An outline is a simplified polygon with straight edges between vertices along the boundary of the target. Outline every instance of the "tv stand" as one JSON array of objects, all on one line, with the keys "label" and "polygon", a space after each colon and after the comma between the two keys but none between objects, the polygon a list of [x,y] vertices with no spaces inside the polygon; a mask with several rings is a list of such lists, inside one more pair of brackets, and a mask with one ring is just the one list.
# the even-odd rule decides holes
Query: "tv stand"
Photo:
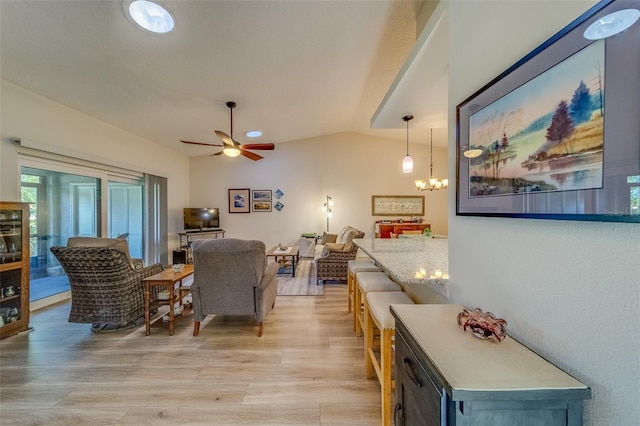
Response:
[{"label": "tv stand", "polygon": [[180,241],[180,250],[186,251],[186,263],[192,263],[193,261],[191,250],[191,244],[193,240],[202,239],[211,239],[224,238],[225,232],[227,232],[223,229],[215,228],[207,228],[202,230],[187,230],[178,233]]}]

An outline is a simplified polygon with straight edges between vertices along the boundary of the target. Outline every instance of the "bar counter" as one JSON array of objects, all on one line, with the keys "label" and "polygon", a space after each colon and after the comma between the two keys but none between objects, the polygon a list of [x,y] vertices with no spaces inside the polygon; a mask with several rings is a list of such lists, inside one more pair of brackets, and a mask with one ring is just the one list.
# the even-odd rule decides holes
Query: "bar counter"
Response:
[{"label": "bar counter", "polygon": [[446,286],[449,280],[448,261],[448,238],[439,238],[415,237],[417,238],[367,239],[353,239],[354,243],[365,253],[395,281],[401,284],[427,284],[439,286]]}]

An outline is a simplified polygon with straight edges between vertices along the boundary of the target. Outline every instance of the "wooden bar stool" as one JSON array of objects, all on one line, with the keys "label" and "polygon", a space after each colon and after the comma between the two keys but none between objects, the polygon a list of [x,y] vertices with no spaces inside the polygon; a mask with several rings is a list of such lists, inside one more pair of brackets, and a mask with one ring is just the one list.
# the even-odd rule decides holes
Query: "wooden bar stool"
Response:
[{"label": "wooden bar stool", "polygon": [[384,272],[358,272],[356,275],[356,285],[354,289],[354,302],[353,307],[354,327],[355,335],[359,337],[364,326],[364,322],[365,318],[363,312],[362,306],[367,304],[365,295],[370,292],[381,292],[402,291],[402,288],[388,277]]},{"label": "wooden bar stool", "polygon": [[349,260],[348,263],[348,312],[352,312],[354,302],[356,279],[356,272],[381,272],[381,269],[377,266],[370,260],[359,260]]},{"label": "wooden bar stool", "polygon": [[[391,394],[394,384],[392,377],[392,349],[395,333],[395,322],[390,310],[390,305],[397,304],[414,304],[410,297],[401,291],[393,292],[372,292],[366,294],[365,313],[365,324],[364,328],[365,342],[364,351],[366,377],[371,378],[374,369],[381,387],[381,405],[382,425],[387,426],[391,424]],[[380,360],[378,361],[374,348],[374,336],[377,330],[380,337]]]}]

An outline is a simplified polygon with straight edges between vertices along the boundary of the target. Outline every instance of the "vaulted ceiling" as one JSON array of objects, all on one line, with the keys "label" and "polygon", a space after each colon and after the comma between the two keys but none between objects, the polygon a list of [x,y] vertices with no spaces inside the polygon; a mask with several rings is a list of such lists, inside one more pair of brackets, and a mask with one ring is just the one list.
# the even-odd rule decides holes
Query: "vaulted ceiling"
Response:
[{"label": "vaulted ceiling", "polygon": [[[419,115],[418,106],[397,96],[390,98],[388,92],[412,51],[416,40],[416,19],[426,2],[397,0],[309,1],[163,1],[176,18],[176,29],[167,35],[152,35],[138,29],[125,16],[122,2],[86,0],[11,1],[1,0],[0,5],[0,72],[3,79],[137,135],[189,155],[205,155],[207,148],[183,145],[179,139],[218,142],[213,130],[231,131],[226,101],[238,102],[234,112],[234,137],[242,143],[292,141],[321,135],[350,131],[402,140],[405,136],[403,115],[410,113],[428,127],[434,124]],[[264,135],[255,141],[245,138],[244,131],[260,128]],[[384,99],[393,101],[391,109],[378,111]],[[371,125],[376,114],[387,118]],[[440,84],[438,77],[428,77]]]}]

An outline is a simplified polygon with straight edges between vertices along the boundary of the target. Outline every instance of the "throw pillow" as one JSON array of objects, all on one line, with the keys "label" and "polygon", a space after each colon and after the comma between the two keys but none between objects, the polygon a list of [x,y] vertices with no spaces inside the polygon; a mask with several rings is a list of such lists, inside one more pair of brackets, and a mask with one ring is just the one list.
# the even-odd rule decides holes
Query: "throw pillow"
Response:
[{"label": "throw pillow", "polygon": [[355,238],[358,233],[356,229],[348,227],[342,235],[342,239],[338,238],[337,242],[341,243],[345,243],[345,244],[350,242]]},{"label": "throw pillow", "polygon": [[337,234],[333,234],[325,232],[324,231],[320,244],[335,243],[337,239]]},{"label": "throw pillow", "polygon": [[133,266],[135,270],[135,265],[131,261],[127,240],[119,238],[109,238],[87,237],[70,237],[67,243],[67,247],[112,247],[121,248],[125,253],[128,260],[132,263],[132,268]]}]

